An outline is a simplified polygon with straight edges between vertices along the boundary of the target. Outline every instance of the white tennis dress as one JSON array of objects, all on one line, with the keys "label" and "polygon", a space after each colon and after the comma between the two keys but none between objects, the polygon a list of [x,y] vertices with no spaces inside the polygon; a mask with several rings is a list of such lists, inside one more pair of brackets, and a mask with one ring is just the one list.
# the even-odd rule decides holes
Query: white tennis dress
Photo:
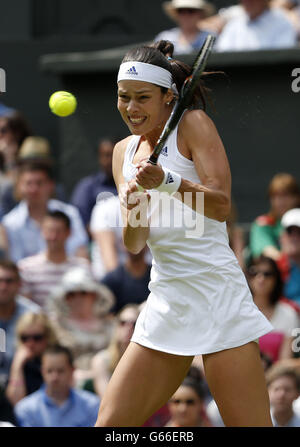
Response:
[{"label": "white tennis dress", "polygon": [[[149,238],[147,242],[153,256],[151,279],[149,285],[150,293],[146,304],[138,318],[131,341],[153,349],[179,355],[194,355],[205,354],[239,346],[256,339],[272,330],[272,326],[254,303],[244,275],[229,245],[225,222],[221,222],[202,216],[204,230],[201,236],[201,224],[193,230],[193,237],[187,237],[187,231],[191,231],[191,221],[195,222],[197,213],[173,197],[163,194],[162,207],[157,199],[158,192],[151,189],[151,204],[148,215],[151,220]],[[159,159],[161,165],[180,174],[183,178],[194,182],[201,183],[192,161],[180,154],[177,147],[177,127],[167,140]],[[128,181],[135,177],[136,167],[132,162],[140,140],[140,136],[132,136],[126,149],[123,168],[124,179]],[[167,222],[169,214],[167,199],[172,206],[175,212]]]}]

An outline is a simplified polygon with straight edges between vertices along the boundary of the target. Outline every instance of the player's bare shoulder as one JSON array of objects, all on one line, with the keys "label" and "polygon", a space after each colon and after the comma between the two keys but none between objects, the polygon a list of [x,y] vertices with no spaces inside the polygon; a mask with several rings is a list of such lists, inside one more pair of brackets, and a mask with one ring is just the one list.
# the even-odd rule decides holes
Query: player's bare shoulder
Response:
[{"label": "player's bare shoulder", "polygon": [[[193,143],[197,141],[199,143],[208,141],[217,135],[217,130],[213,122],[209,116],[202,110],[199,109],[195,110],[190,110],[185,112],[180,122],[178,131],[180,136],[183,138],[188,147],[193,146]],[[199,144],[199,148],[204,145]]]},{"label": "player's bare shoulder", "polygon": [[209,117],[204,110],[197,109],[193,110],[189,110],[185,112],[180,122],[179,127],[179,131],[183,130],[184,132],[188,131],[188,133],[195,131],[201,132],[201,133],[209,131],[214,125],[213,121]]}]

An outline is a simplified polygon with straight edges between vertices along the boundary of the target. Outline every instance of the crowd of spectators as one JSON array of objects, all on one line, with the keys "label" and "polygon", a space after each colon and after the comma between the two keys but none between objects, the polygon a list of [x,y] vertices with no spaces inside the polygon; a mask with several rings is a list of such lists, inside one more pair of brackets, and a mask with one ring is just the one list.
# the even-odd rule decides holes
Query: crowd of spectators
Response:
[{"label": "crowd of spectators", "polygon": [[298,0],[240,0],[231,6],[216,11],[214,4],[204,0],[173,0],[162,3],[163,10],[171,20],[175,21],[176,27],[160,32],[153,40],[169,40],[175,45],[174,54],[188,54],[200,49],[207,35],[212,34],[216,36],[215,52],[237,51],[265,50],[291,48],[299,45],[300,33],[300,5]]},{"label": "crowd of spectators", "polygon": [[[47,138],[33,135],[25,117],[19,112],[1,104],[0,116],[0,327],[5,333],[5,351],[0,353],[0,426],[94,426],[99,404],[113,372],[130,341],[136,321],[149,293],[151,254],[146,248],[139,254],[130,254],[122,244],[122,221],[118,197],[112,174],[112,156],[116,137],[102,137],[98,144],[98,170],[77,183],[69,199],[63,186],[55,178],[56,167]],[[237,211],[234,203],[227,223],[229,243],[244,271],[256,305],[272,323],[274,330],[260,339],[259,344],[270,397],[274,426],[300,426],[300,359],[297,341],[300,311],[300,189],[296,178],[288,173],[277,173],[270,181],[268,192],[270,204],[269,211],[253,220],[248,238],[237,223]],[[161,32],[154,40],[165,39],[174,42],[175,54],[193,52],[201,46],[208,32],[217,36],[216,51],[235,51],[291,47],[298,45],[300,16],[300,7],[297,0],[241,0],[233,6],[216,11],[213,5],[203,0],[174,0],[163,3],[164,12],[178,24],[175,28]],[[167,404],[146,421],[145,426],[185,427],[190,426],[211,427],[224,425],[206,382],[201,356],[198,356],[183,382]]]}]

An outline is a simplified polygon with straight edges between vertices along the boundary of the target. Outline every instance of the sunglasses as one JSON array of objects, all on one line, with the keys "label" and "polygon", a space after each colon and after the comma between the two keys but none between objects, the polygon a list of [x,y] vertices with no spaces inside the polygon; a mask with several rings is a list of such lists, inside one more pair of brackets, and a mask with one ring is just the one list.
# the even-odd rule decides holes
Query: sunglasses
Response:
[{"label": "sunglasses", "polygon": [[172,403],[176,405],[180,405],[178,404],[183,403],[187,405],[187,406],[191,406],[195,404],[195,399],[188,399],[184,400],[178,399],[172,399],[171,402]]},{"label": "sunglasses", "polygon": [[179,8],[176,10],[178,14],[193,14],[199,11],[198,9],[194,8]]},{"label": "sunglasses", "polygon": [[288,235],[292,235],[292,234],[300,236],[300,227],[296,226],[291,226],[286,228],[286,231]]},{"label": "sunglasses", "polygon": [[39,342],[45,339],[45,334],[30,334],[26,335],[24,334],[20,336],[20,340],[24,343],[30,340],[32,340],[36,342]]},{"label": "sunglasses", "polygon": [[270,271],[256,270],[249,270],[249,272],[250,276],[255,277],[259,274],[263,275],[265,277],[263,278],[267,278],[274,277],[275,276],[274,272]]}]

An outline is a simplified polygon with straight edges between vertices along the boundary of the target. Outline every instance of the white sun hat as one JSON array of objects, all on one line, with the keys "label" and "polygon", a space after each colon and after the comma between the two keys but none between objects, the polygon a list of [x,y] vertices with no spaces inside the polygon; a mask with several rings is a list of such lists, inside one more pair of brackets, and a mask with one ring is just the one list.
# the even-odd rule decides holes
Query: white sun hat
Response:
[{"label": "white sun hat", "polygon": [[289,228],[287,227],[295,226],[300,227],[300,208],[295,208],[288,211],[284,214],[282,218],[281,223],[284,228]]},{"label": "white sun hat", "polygon": [[214,5],[204,0],[173,0],[171,1],[163,2],[162,6],[165,12],[172,20],[177,21],[177,9],[182,8],[195,9],[199,9],[204,11],[206,17],[211,16],[215,11]]}]

